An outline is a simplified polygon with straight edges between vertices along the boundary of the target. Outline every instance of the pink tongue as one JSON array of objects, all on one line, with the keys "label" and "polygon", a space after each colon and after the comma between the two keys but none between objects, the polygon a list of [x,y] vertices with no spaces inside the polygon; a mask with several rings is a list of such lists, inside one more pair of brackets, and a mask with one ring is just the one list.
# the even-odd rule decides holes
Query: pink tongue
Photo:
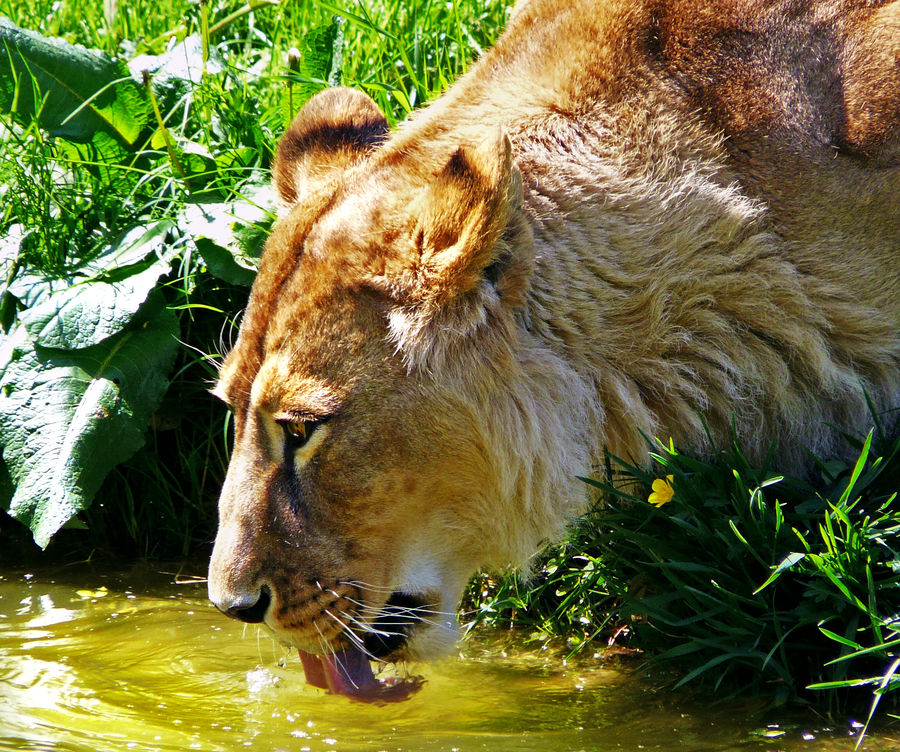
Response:
[{"label": "pink tongue", "polygon": [[421,677],[412,677],[405,679],[377,680],[366,656],[362,651],[351,649],[321,657],[298,649],[307,682],[314,686],[328,690],[333,693],[347,696],[364,701],[381,701],[388,702],[405,700],[417,691],[423,684]]}]

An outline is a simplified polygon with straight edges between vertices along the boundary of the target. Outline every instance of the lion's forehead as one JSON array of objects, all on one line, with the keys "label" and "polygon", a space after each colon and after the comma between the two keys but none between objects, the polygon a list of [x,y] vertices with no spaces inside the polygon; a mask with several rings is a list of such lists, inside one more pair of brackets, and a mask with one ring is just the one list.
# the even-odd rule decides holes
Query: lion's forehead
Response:
[{"label": "lion's forehead", "polygon": [[214,393],[230,404],[262,409],[271,414],[281,411],[325,416],[335,412],[351,393],[361,387],[381,392],[397,388],[407,375],[395,345],[389,339],[389,306],[376,294],[359,293],[318,261],[303,266],[282,287],[280,294],[266,298],[267,310],[257,312],[255,318],[265,320],[266,326],[261,330],[256,326],[242,327],[237,343],[224,361]]},{"label": "lion's forehead", "polygon": [[299,414],[315,416],[325,416],[334,413],[339,407],[352,386],[352,381],[323,374],[316,375],[299,370],[287,353],[278,353],[266,358],[254,379],[250,392],[250,403],[254,408],[264,410],[272,415],[283,414]]}]

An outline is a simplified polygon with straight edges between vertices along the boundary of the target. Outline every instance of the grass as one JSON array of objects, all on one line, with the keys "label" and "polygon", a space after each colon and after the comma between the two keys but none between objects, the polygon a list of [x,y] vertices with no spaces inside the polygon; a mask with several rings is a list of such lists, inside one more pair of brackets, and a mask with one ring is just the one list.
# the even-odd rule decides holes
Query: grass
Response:
[{"label": "grass", "polygon": [[[877,430],[870,441],[857,437],[860,461],[851,465],[822,461],[814,485],[747,464],[737,445],[706,461],[680,453],[675,447],[657,446],[654,473],[611,457],[602,482],[591,481],[608,500],[573,530],[568,540],[545,553],[531,578],[484,576],[475,582],[469,596],[475,624],[516,624],[536,634],[564,635],[573,652],[614,635],[660,661],[682,666],[682,682],[701,683],[723,694],[747,689],[839,707],[857,692],[879,699],[894,690],[899,636],[897,528],[898,445]],[[278,136],[302,101],[329,81],[362,88],[377,101],[393,125],[445,89],[494,38],[507,18],[507,0],[340,2],[173,3],[167,0],[106,3],[0,0],[0,14],[30,29],[127,59],[164,53],[170,43],[198,34],[207,71],[177,96],[157,100],[162,125],[131,153],[110,161],[99,151],[49,137],[35,122],[0,120],[0,238],[17,229],[27,235],[13,273],[26,269],[59,276],[129,227],[167,217],[185,218],[184,209],[200,200],[227,201],[265,178]],[[247,296],[246,285],[211,274],[208,260],[185,250],[159,290],[167,306],[178,314],[182,344],[168,391],[152,420],[148,445],[107,477],[92,506],[79,517],[87,528],[62,535],[54,545],[65,554],[97,548],[117,554],[165,557],[207,552],[214,534],[216,499],[229,456],[228,417],[206,392]],[[672,499],[656,509],[647,503],[650,485],[671,475]],[[18,534],[3,523],[0,544],[9,552]],[[4,295],[0,324],[9,326],[16,313]]]},{"label": "grass", "polygon": [[[647,652],[648,660],[677,670],[678,683],[704,687],[722,698],[746,692],[771,696],[775,702],[804,701],[838,714],[877,703],[900,687],[894,675],[900,663],[900,558],[896,536],[900,528],[900,440],[886,435],[877,420],[868,437],[848,437],[859,453],[856,462],[820,461],[813,481],[782,476],[766,466],[750,466],[737,444],[708,460],[681,453],[673,445],[652,444],[655,467],[649,470],[611,456],[603,480],[587,479],[603,500],[576,528],[564,546],[551,549],[537,567],[533,586],[525,587],[516,577],[478,582],[469,601],[478,623],[521,626],[567,637],[574,652],[586,646],[597,632]],[[657,507],[647,502],[665,478],[672,497]]]}]

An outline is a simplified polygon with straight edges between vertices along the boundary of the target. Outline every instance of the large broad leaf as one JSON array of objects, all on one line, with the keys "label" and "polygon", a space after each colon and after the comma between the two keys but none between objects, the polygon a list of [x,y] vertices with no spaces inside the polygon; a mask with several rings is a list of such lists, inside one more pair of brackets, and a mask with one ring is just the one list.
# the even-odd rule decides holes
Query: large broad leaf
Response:
[{"label": "large broad leaf", "polygon": [[0,435],[3,445],[3,458],[17,488],[9,504],[9,513],[30,527],[37,544],[45,548],[54,533],[89,504],[110,469],[131,456],[144,442],[144,429],[166,390],[177,346],[178,324],[173,312],[159,307],[152,317],[92,347],[70,352],[32,346],[27,339],[13,354],[0,382]]},{"label": "large broad leaf", "polygon": [[301,75],[315,79],[321,79],[329,86],[339,86],[342,82],[343,48],[344,39],[343,28],[346,22],[343,17],[334,15],[330,24],[314,28],[305,36],[300,68]]},{"label": "large broad leaf", "polygon": [[249,185],[244,187],[242,197],[227,202],[187,203],[179,216],[179,226],[186,228],[190,234],[192,242],[199,252],[211,273],[229,283],[248,286],[253,283],[261,250],[275,217],[275,198],[272,189],[267,185],[257,186]]},{"label": "large broad leaf", "polygon": [[45,290],[45,294],[38,296],[33,289],[28,291],[31,306],[20,314],[20,318],[33,342],[42,347],[73,350],[97,344],[122,330],[147,299],[161,277],[169,271],[173,255],[165,240],[174,223],[169,220],[162,220],[145,227],[133,228],[103,254],[86,265],[80,272],[95,274],[91,277],[75,277],[66,288],[54,291],[50,282],[34,285],[40,290]]},{"label": "large broad leaf", "polygon": [[93,142],[97,133],[106,134],[127,148],[135,148],[152,112],[145,90],[133,80],[124,64],[101,53],[22,29],[5,18],[0,18],[0,109],[12,113],[27,122],[36,116],[40,125],[52,135],[83,143]]},{"label": "large broad leaf", "polygon": [[164,94],[169,89],[177,88],[183,83],[195,84],[200,82],[204,75],[217,75],[224,72],[227,66],[215,48],[209,48],[209,57],[204,65],[202,38],[198,35],[191,35],[161,55],[138,55],[128,63],[128,68],[135,80],[140,80],[145,72],[151,74],[154,88],[160,88]]}]

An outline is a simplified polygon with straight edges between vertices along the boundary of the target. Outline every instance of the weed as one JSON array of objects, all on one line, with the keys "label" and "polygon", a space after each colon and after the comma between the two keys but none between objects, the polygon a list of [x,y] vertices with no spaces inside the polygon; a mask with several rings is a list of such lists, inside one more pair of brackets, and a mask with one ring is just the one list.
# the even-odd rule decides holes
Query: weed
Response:
[{"label": "weed", "polygon": [[[479,621],[501,622],[505,620],[559,634],[573,634],[572,624],[560,603],[603,603],[600,613],[582,612],[585,622],[578,635],[606,627],[606,636],[625,624],[632,634],[630,645],[646,650],[651,661],[681,668],[679,686],[690,682],[708,687],[721,697],[746,692],[767,694],[778,701],[804,699],[840,712],[861,699],[860,688],[874,689],[876,701],[900,686],[894,677],[900,653],[900,567],[896,541],[900,518],[897,500],[900,443],[877,428],[863,440],[850,438],[859,453],[855,462],[817,461],[818,475],[813,481],[774,473],[766,464],[751,466],[737,444],[709,459],[683,454],[671,444],[652,443],[655,467],[651,470],[611,456],[604,480],[584,479],[602,491],[603,501],[581,522],[564,548],[553,548],[537,568],[536,587],[523,588],[516,580],[501,580],[472,592]],[[673,493],[659,505],[651,504],[651,485],[667,476]],[[577,570],[584,562],[592,563],[582,576]]]}]

